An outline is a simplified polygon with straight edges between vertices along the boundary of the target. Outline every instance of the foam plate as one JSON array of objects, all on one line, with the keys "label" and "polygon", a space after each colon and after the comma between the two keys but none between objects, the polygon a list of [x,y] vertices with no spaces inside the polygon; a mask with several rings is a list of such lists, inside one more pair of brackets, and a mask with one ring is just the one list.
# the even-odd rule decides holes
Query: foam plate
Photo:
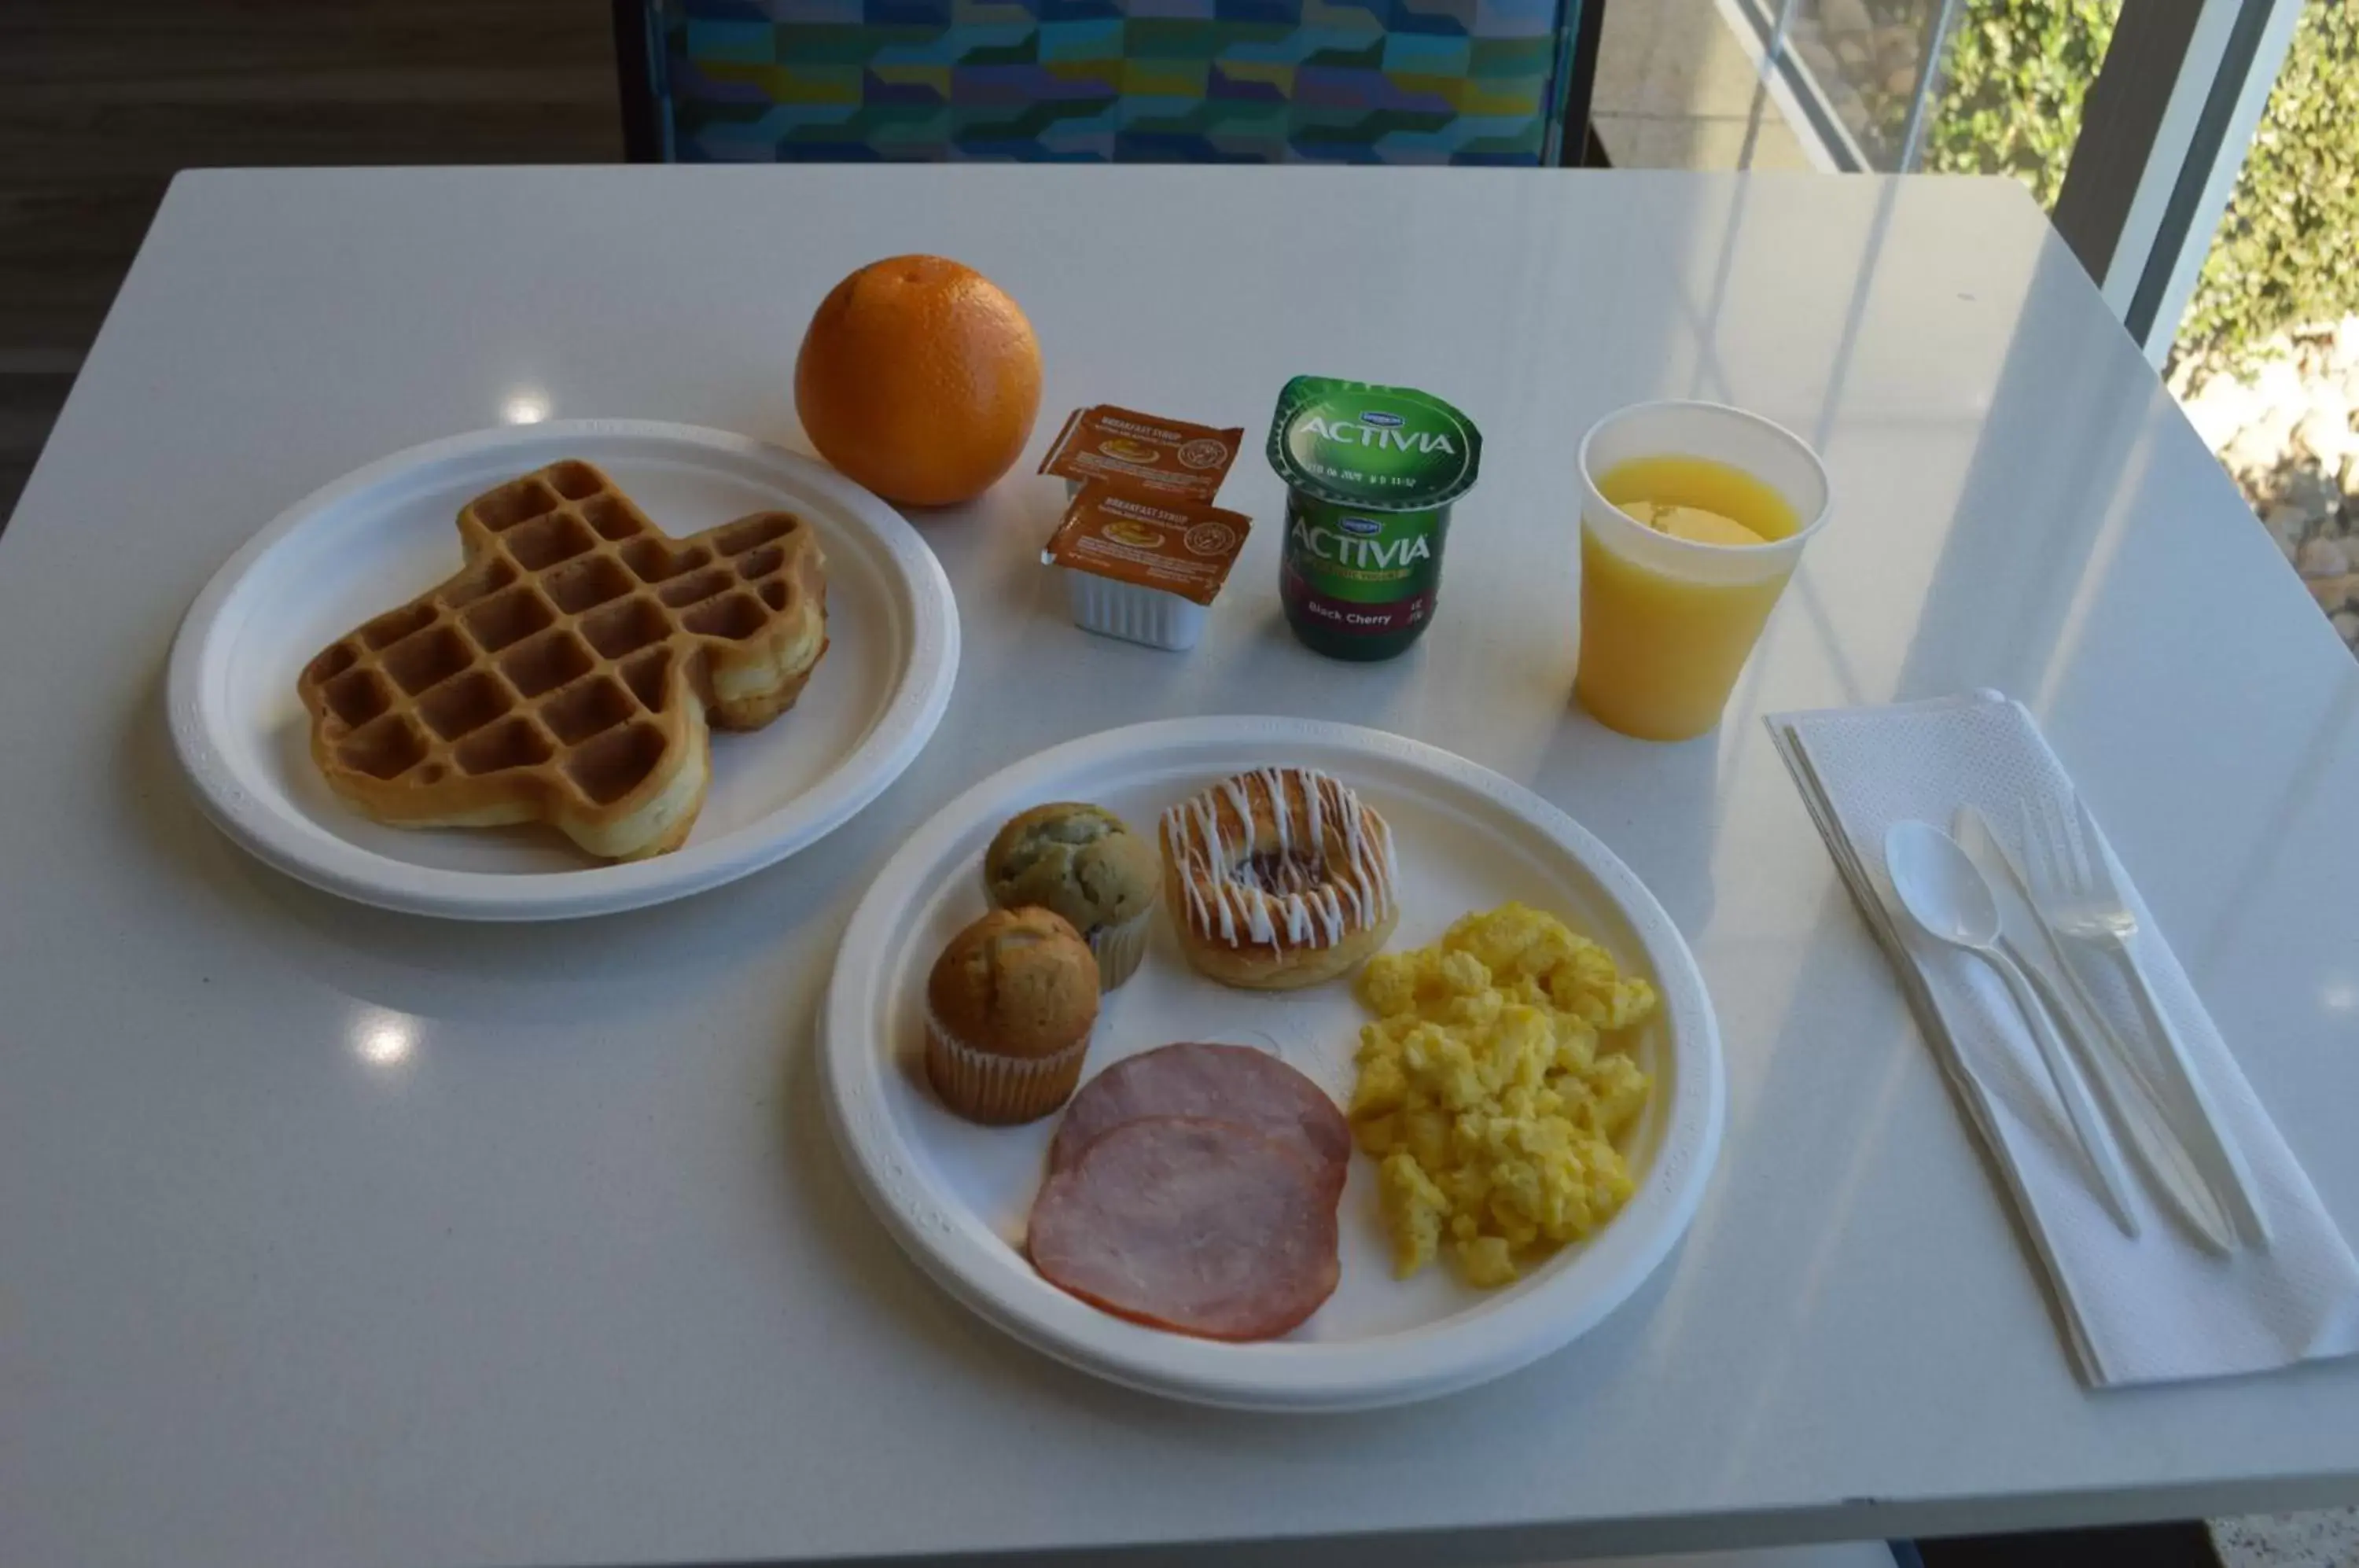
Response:
[{"label": "foam plate", "polygon": [[[728,432],[645,421],[577,420],[505,428],[430,442],[375,463],[304,498],[274,520],[227,561],[190,608],[173,648],[168,679],[169,724],[179,759],[206,811],[232,838],[270,864],[326,890],[384,908],[462,919],[515,920],[586,916],[654,904],[719,885],[778,861],[839,826],[883,790],[921,751],[947,707],[961,641],[955,602],[939,562],[906,520],[877,497],[810,459]],[[828,561],[830,650],[794,709],[759,732],[712,735],[712,779],[705,807],[683,849],[637,864],[596,864],[550,828],[405,831],[376,824],[330,793],[310,758],[308,718],[294,691],[302,663],[344,631],[450,576],[462,561],[453,517],[462,502],[506,479],[570,456],[603,467],[667,533],[679,537],[761,508],[793,509],[818,528]]]},{"label": "foam plate", "polygon": [[[955,1297],[1024,1342],[1083,1369],[1142,1389],[1211,1404],[1272,1410],[1342,1410],[1421,1399],[1495,1377],[1568,1343],[1621,1303],[1663,1258],[1689,1224],[1718,1149],[1725,1090],[1713,1014],[1691,953],[1655,898],[1599,841],[1538,796],[1470,761],[1402,737],[1347,725],[1279,718],[1196,718],[1135,725],[1073,741],[995,775],[944,808],[886,864],[847,928],[822,1012],[821,1040],[828,1107],[853,1171],[875,1213],[911,1256]],[[1342,1280],[1333,1297],[1295,1334],[1277,1342],[1227,1345],[1158,1331],[1101,1312],[1040,1279],[1019,1250],[1055,1116],[1018,1129],[977,1127],[949,1114],[926,1087],[922,1061],[922,990],[932,960],[956,929],[984,911],[980,857],[1001,822],[1027,805],[1059,799],[1097,801],[1148,832],[1162,810],[1226,773],[1276,763],[1320,767],[1351,782],[1394,828],[1403,911],[1394,946],[1430,942],[1461,915],[1517,898],[1561,915],[1658,987],[1664,1005],[1635,1043],[1658,1088],[1627,1144],[1638,1191],[1612,1224],[1505,1290],[1478,1293],[1435,1267],[1408,1282],[1395,1280],[1375,1207],[1373,1161],[1356,1155],[1343,1209]],[[1346,982],[1276,995],[1228,989],[1194,973],[1162,915],[1141,971],[1107,998],[1085,1076],[1126,1055],[1177,1040],[1232,1040],[1273,1050],[1343,1102],[1363,1013]]]}]

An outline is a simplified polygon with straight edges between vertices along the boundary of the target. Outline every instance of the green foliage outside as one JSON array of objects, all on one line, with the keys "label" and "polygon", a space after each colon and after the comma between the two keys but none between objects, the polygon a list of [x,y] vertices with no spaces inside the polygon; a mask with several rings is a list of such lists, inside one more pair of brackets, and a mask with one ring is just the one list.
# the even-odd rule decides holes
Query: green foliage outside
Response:
[{"label": "green foliage outside", "polygon": [[2332,321],[2359,309],[2359,8],[2347,0],[2309,1],[2178,337],[2180,353],[2228,362],[2285,327]]},{"label": "green foliage outside", "polygon": [[[2310,0],[2179,334],[2179,354],[2226,365],[2281,331],[2359,311],[2359,6],[2351,0]],[[1943,89],[1928,127],[1923,167],[1938,171],[2009,174],[2023,181],[2046,207],[2054,205],[2079,129],[2082,101],[2102,63],[2123,0],[1966,0],[1945,54]]]},{"label": "green foliage outside", "polygon": [[2027,185],[2044,208],[2053,208],[2081,126],[2082,101],[2103,61],[2122,0],[1966,0],[1944,53],[1942,91],[1928,123],[1921,166],[1935,172],[2007,173]]}]

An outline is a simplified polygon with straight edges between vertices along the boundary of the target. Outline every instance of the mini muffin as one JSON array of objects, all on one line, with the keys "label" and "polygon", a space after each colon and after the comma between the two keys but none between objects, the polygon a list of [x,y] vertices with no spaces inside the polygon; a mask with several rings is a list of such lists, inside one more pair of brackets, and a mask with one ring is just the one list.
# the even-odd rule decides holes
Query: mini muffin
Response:
[{"label": "mini muffin", "polygon": [[1098,971],[1089,947],[1068,922],[1048,909],[1023,908],[993,911],[963,929],[950,942],[931,970],[927,987],[927,1068],[935,1090],[954,1113],[982,1124],[1011,1124],[1033,1120],[1060,1107],[1072,1093],[1079,1081],[1099,1005]]},{"label": "mini muffin", "polygon": [[1136,970],[1144,953],[1162,874],[1154,844],[1135,834],[1114,813],[1086,803],[1060,802],[1033,807],[1007,822],[992,842],[983,863],[986,895],[996,908],[1035,906],[1054,911],[1079,931],[1097,958],[1103,990],[1118,986]]}]

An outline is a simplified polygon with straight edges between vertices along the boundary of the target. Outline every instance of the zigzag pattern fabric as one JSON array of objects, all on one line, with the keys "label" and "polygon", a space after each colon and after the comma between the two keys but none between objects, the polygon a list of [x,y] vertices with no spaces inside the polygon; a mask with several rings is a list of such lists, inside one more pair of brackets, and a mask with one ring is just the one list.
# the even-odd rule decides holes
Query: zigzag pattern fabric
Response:
[{"label": "zigzag pattern fabric", "polygon": [[1564,49],[1581,0],[669,0],[663,38],[675,156],[683,161],[1027,160],[1186,162],[1323,162],[1537,166],[1552,149]]}]

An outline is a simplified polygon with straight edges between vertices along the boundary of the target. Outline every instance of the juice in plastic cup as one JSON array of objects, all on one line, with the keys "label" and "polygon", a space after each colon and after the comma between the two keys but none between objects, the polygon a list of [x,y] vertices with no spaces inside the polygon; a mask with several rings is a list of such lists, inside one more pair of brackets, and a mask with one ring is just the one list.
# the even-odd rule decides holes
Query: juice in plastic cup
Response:
[{"label": "juice in plastic cup", "polygon": [[[1582,439],[1579,463],[1582,483],[1581,631],[1576,698],[1608,727],[1636,737],[1667,741],[1691,738],[1716,725],[1739,672],[1805,547],[1829,516],[1829,487],[1823,467],[1806,443],[1773,422],[1723,405],[1663,401],[1636,406],[1606,417]],[[1642,503],[1697,509],[1743,526],[1681,528],[1701,537],[1678,537],[1641,523],[1622,507]]]}]

